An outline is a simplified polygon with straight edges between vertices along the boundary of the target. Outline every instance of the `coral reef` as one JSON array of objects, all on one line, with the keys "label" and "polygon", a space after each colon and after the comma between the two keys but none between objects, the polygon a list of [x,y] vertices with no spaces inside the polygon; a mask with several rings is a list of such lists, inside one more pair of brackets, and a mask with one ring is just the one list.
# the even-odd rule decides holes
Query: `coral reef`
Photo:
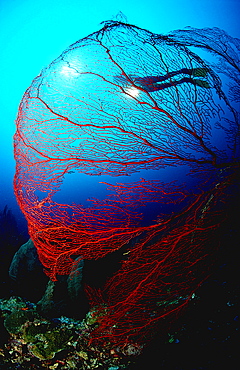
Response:
[{"label": "coral reef", "polygon": [[33,355],[43,360],[52,359],[55,355],[55,354],[64,349],[67,348],[68,344],[73,337],[72,331],[66,328],[63,328],[59,325],[56,327],[53,326],[51,322],[41,319],[37,319],[32,322],[30,321],[25,323],[22,330],[22,337],[25,343],[27,343],[30,351]]},{"label": "coral reef", "polygon": [[0,348],[0,364],[8,364],[9,368],[16,368],[11,366],[15,365],[25,369],[31,364],[31,368],[38,369],[42,368],[55,369],[106,369],[110,370],[125,369],[131,361],[130,358],[140,354],[142,348],[136,344],[132,343],[127,344],[122,348],[116,348],[108,342],[104,347],[92,346],[89,341],[90,334],[99,323],[104,311],[102,307],[90,311],[83,320],[75,320],[63,316],[55,319],[48,319],[40,315],[37,310],[37,305],[33,304],[18,297],[12,297],[9,299],[0,299],[0,310],[1,314],[4,318],[4,325],[9,334],[9,339],[4,348]]},{"label": "coral reef", "polygon": [[[239,81],[239,40],[231,37],[220,29],[192,29],[175,31],[168,35],[155,35],[148,31],[120,22],[108,21],[102,29],[70,46],[63,54],[40,73],[26,92],[20,105],[14,144],[16,161],[15,192],[20,207],[28,222],[29,233],[32,238],[15,253],[9,271],[11,279],[15,282],[17,295],[0,300],[0,310],[3,338],[0,343],[0,367],[11,369],[83,369],[116,370],[130,368],[157,331],[162,333],[157,352],[157,366],[163,370],[165,358],[159,359],[165,344],[192,343],[191,336],[184,338],[189,323],[192,329],[203,311],[198,294],[204,291],[216,260],[216,252],[224,248],[229,252],[234,240],[228,237],[233,233],[232,212],[227,205],[239,191],[239,113],[236,106]],[[217,306],[212,315],[203,320],[201,344],[202,348],[208,343],[232,343],[236,340],[238,314],[236,310],[238,294],[229,299],[226,281],[215,279],[211,292],[218,288],[220,298],[225,293],[224,307]],[[61,197],[66,175],[77,172],[80,191],[88,178],[99,190],[101,196],[94,198],[77,193],[75,202],[61,201]],[[17,233],[16,222],[6,206],[0,216],[2,241],[0,261],[8,262],[16,245],[11,238]],[[86,265],[108,256],[112,273],[97,286],[87,280]],[[182,166],[196,183],[166,182],[167,176],[161,181],[151,174]],[[225,328],[233,327],[234,335],[219,335],[219,311],[231,313]],[[182,311],[187,310],[187,303],[196,316],[187,324],[180,320],[175,328],[173,323]],[[196,48],[212,52],[206,62],[196,53]],[[205,292],[206,311],[208,315],[214,301]],[[119,252],[121,256],[117,270],[112,264],[114,252]],[[188,368],[176,356],[178,363],[164,368],[171,369]],[[123,176],[133,176],[131,182],[116,182],[112,178]],[[216,368],[211,361],[210,366],[191,364],[191,369]],[[226,218],[229,222],[223,244],[223,228]],[[98,176],[109,176],[107,181],[99,181]],[[77,60],[85,60],[84,70]],[[46,274],[51,280],[43,279],[43,267]],[[223,72],[232,86],[221,77]],[[90,273],[99,279],[93,268]],[[200,338],[198,327],[195,342]],[[231,254],[235,257],[236,247]],[[101,267],[100,276],[105,273]]]}]

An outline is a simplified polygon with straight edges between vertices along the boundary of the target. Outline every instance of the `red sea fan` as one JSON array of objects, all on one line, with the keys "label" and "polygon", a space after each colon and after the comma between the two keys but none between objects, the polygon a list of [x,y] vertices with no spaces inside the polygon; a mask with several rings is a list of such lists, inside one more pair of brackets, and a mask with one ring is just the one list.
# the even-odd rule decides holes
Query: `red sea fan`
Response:
[{"label": "red sea fan", "polygon": [[[106,307],[97,313],[99,325],[92,336],[96,339],[104,338],[119,342],[128,338],[130,342],[137,336],[145,342],[147,333],[168,316],[174,315],[187,303],[196,289],[208,276],[213,252],[218,244],[216,231],[224,218],[222,204],[226,203],[239,166],[239,128],[237,108],[229,103],[227,90],[217,73],[221,65],[235,71],[231,83],[232,88],[237,84],[239,59],[230,57],[232,53],[239,58],[239,41],[216,29],[206,31],[191,29],[177,31],[168,36],[157,35],[137,27],[119,22],[108,22],[101,30],[73,44],[37,76],[25,94],[20,105],[14,142],[16,163],[15,194],[28,223],[29,232],[48,276],[55,281],[58,275],[70,274],[76,255],[86,260],[102,258],[112,252],[123,249],[121,267],[98,292],[86,286],[91,306]],[[192,45],[209,51],[218,59],[215,70],[212,59],[207,62],[191,50]],[[72,180],[66,197],[64,191],[65,183],[69,183],[69,175]],[[228,44],[229,55],[220,52]],[[216,42],[215,38],[220,32],[224,37]]]}]

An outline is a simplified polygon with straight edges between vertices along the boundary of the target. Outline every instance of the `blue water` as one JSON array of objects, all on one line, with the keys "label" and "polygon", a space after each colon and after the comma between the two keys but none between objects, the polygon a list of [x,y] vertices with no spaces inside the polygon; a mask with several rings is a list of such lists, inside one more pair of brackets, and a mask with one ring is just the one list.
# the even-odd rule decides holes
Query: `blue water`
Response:
[{"label": "blue water", "polygon": [[[23,217],[17,205],[13,192],[13,179],[15,168],[12,139],[15,129],[14,121],[16,117],[19,103],[24,92],[31,83],[32,79],[46,66],[71,44],[81,38],[86,36],[100,28],[100,22],[111,19],[120,11],[126,15],[128,22],[156,33],[164,33],[190,25],[199,28],[216,26],[222,28],[234,37],[239,37],[239,2],[231,0],[219,1],[220,0],[184,1],[173,0],[169,1],[150,0],[146,1],[121,1],[116,2],[110,1],[82,1],[54,0],[50,1],[46,0],[32,1],[28,0],[0,1],[0,62],[1,78],[0,82],[1,132],[0,161],[1,184],[0,211],[7,204],[13,211],[19,223],[24,227]],[[82,193],[83,204],[88,198],[99,196],[96,192],[96,183],[100,180],[95,177],[89,177],[87,184],[88,194]],[[69,200],[76,189],[72,189],[71,179],[76,175],[66,175],[61,194]],[[185,175],[185,170],[174,169],[164,173],[165,179],[177,179],[181,181]],[[136,174],[130,179],[134,182],[143,174]],[[155,177],[161,177],[162,172],[160,171]],[[116,181],[123,181],[119,177]],[[102,197],[105,191],[101,190]]]}]

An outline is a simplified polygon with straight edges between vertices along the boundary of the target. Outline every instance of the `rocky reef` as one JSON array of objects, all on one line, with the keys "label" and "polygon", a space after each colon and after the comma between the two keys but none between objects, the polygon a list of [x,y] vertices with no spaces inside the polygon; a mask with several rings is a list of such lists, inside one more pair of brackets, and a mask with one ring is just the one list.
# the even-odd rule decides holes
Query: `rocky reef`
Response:
[{"label": "rocky reef", "polygon": [[62,316],[58,318],[51,319],[41,316],[38,312],[37,305],[24,300],[19,297],[11,297],[8,299],[0,299],[0,311],[4,327],[8,333],[8,341],[0,350],[0,365],[8,366],[9,369],[29,369],[30,365],[32,369],[40,369],[44,368],[51,369],[104,369],[111,370],[126,369],[134,356],[139,355],[141,351],[141,347],[133,343],[120,348],[116,348],[108,342],[104,347],[89,345],[89,338],[91,333],[98,324],[98,317],[94,310],[90,311],[83,320],[75,320]]}]

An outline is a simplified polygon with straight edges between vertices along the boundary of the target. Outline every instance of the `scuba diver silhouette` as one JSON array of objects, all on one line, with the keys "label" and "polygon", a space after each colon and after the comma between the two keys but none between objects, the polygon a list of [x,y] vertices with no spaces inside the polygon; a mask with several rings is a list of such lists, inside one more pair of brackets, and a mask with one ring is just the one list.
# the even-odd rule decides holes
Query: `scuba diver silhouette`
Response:
[{"label": "scuba diver silhouette", "polygon": [[[152,92],[165,89],[169,87],[175,86],[184,83],[190,83],[196,86],[207,88],[211,88],[208,82],[204,80],[200,79],[196,79],[193,77],[206,77],[208,70],[207,68],[195,68],[191,69],[185,68],[180,69],[180,70],[167,73],[166,75],[160,76],[151,76],[141,77],[133,75],[129,75],[129,77],[136,86],[141,88],[148,92]],[[124,75],[119,76],[115,76],[115,81],[123,83],[127,86],[129,83]],[[174,80],[167,82],[162,82],[180,74],[186,74],[190,77],[184,77],[179,80]]]}]

